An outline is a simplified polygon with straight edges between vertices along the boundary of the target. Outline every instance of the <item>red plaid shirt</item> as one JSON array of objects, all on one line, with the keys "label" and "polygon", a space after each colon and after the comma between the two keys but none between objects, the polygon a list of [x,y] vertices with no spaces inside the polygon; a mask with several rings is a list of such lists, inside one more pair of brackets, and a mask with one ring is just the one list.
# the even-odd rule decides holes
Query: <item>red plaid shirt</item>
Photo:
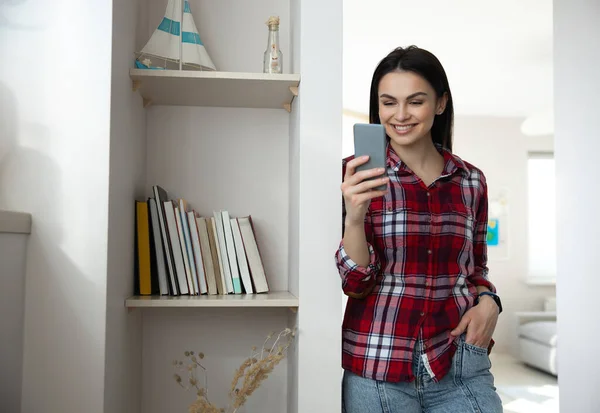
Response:
[{"label": "red plaid shirt", "polygon": [[[422,338],[425,352],[424,362],[434,381],[440,381],[449,370],[456,347],[456,340],[449,332],[457,326],[463,314],[474,305],[477,294],[476,286],[485,286],[495,293],[495,288],[488,279],[487,258],[487,189],[485,177],[480,170],[447,151],[438,147],[446,162],[442,175],[428,187],[403,163],[393,149],[388,144],[387,174],[390,179],[388,192],[385,196],[372,200],[365,218],[365,229],[370,255],[370,264],[365,268],[354,263],[346,253],[342,241],[335,255],[344,291],[349,296],[342,327],[342,367],[364,377],[391,382],[413,380],[412,364],[414,347],[417,340]],[[351,298],[373,288],[365,298]],[[352,156],[343,160],[344,172],[345,166]]]}]

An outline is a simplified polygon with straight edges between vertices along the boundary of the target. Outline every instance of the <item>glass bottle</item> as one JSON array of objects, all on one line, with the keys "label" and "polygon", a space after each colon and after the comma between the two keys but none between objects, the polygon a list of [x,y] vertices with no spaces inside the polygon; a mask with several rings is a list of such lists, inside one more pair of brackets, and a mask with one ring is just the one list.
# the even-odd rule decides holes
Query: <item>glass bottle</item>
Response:
[{"label": "glass bottle", "polygon": [[282,73],[282,53],[279,47],[279,16],[271,16],[266,23],[269,28],[267,48],[264,54],[263,67],[263,73]]}]

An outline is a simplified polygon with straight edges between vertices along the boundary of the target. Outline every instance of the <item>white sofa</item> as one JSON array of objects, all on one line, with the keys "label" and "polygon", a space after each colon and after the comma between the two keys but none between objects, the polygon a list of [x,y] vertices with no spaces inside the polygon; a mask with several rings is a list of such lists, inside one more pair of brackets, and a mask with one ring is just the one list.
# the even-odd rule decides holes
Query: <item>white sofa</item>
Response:
[{"label": "white sofa", "polygon": [[557,351],[557,328],[556,321],[531,321],[523,323],[519,327],[519,336],[520,358],[524,363],[547,372],[556,376],[558,375]]}]

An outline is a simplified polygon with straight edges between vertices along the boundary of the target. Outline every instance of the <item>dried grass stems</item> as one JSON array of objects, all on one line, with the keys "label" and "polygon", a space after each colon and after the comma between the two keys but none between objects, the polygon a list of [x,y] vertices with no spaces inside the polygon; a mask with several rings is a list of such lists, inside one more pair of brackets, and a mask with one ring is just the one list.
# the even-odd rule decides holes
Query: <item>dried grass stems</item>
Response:
[{"label": "dried grass stems", "polygon": [[[182,361],[175,360],[173,364],[177,369],[186,373],[188,377],[186,384],[179,374],[174,375],[175,381],[185,390],[196,389],[197,398],[189,407],[189,413],[222,413],[226,412],[236,413],[253,393],[285,357],[288,349],[292,343],[295,336],[296,330],[286,328],[276,336],[272,333],[267,336],[260,350],[255,347],[252,348],[251,355],[235,371],[229,394],[230,404],[227,409],[217,407],[208,400],[208,379],[207,370],[200,362],[204,357],[203,353],[196,354],[192,351],[183,352],[190,362],[184,365]],[[204,375],[203,385],[199,384],[197,373],[199,367]],[[272,345],[268,343],[276,337]],[[241,379],[241,387],[237,386]]]}]

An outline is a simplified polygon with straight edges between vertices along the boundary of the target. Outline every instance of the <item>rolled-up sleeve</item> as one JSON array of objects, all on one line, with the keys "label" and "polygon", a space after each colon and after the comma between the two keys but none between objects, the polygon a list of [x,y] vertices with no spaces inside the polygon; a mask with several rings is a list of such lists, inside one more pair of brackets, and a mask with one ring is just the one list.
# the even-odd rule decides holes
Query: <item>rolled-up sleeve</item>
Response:
[{"label": "rolled-up sleeve", "polygon": [[345,250],[343,239],[335,255],[336,263],[342,282],[342,288],[345,294],[351,297],[360,297],[369,292],[373,287],[376,281],[376,277],[380,270],[380,262],[371,244],[368,244],[370,258],[367,267],[360,266],[353,261],[347,254]]},{"label": "rolled-up sleeve", "polygon": [[[335,260],[342,282],[342,289],[344,293],[350,297],[357,298],[362,298],[371,292],[377,280],[377,276],[380,272],[381,265],[377,255],[372,245],[369,241],[372,235],[372,230],[369,213],[365,217],[365,232],[370,258],[367,267],[360,266],[349,257],[345,250],[343,236],[345,229],[346,207],[342,196],[342,239],[335,253]],[[347,162],[354,157],[352,156],[343,160],[342,167],[342,180],[344,176]]]},{"label": "rolled-up sleeve", "polygon": [[474,255],[475,271],[468,278],[471,283],[476,286],[482,286],[487,287],[491,292],[497,293],[496,288],[489,279],[488,274],[489,272],[487,264],[487,239],[488,217],[488,194],[485,176],[480,172],[481,176],[480,181],[481,184],[475,220],[475,231],[473,244],[474,246]]}]

